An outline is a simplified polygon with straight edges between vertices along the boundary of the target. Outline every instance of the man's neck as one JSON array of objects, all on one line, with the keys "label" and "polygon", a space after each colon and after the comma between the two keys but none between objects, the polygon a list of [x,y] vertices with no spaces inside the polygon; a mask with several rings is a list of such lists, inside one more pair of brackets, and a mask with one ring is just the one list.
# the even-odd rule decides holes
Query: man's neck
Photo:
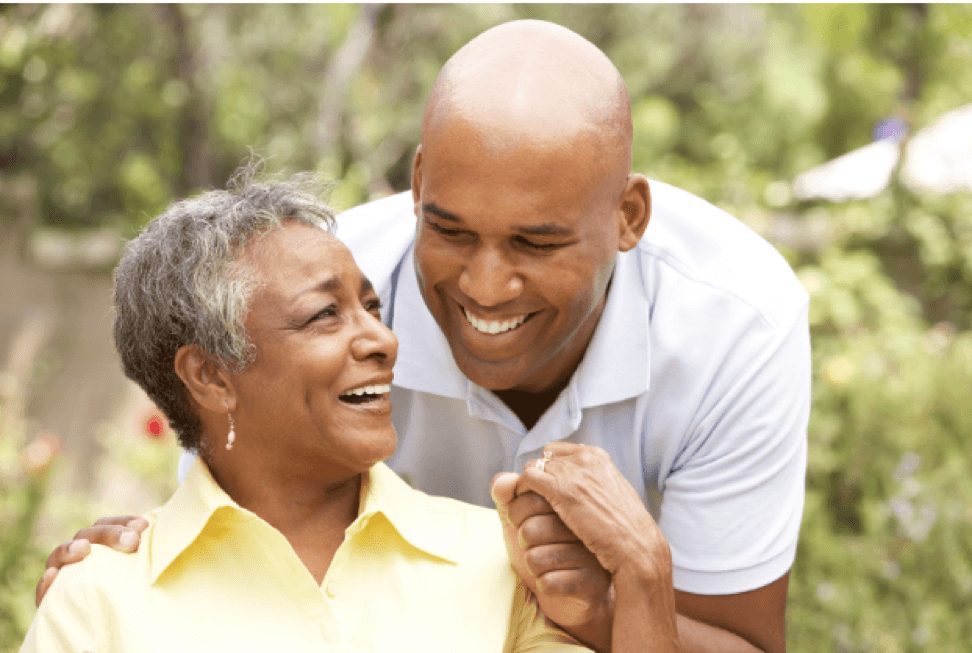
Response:
[{"label": "man's neck", "polygon": [[498,391],[494,392],[517,416],[527,429],[532,429],[546,411],[555,401],[567,383],[567,381],[542,392],[531,392],[512,390]]}]

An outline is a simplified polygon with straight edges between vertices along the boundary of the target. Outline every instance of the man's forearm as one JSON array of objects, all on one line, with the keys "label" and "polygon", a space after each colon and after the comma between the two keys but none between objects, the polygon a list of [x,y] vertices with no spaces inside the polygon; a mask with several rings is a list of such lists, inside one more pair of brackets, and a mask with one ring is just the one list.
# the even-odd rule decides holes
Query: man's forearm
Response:
[{"label": "man's forearm", "polygon": [[[564,627],[569,633],[599,653],[626,653],[630,651],[665,651],[658,642],[653,642],[650,624],[651,607],[642,599],[633,596],[630,600],[622,600],[616,613],[607,604],[591,622],[580,626]],[[677,648],[670,649],[686,653],[761,653],[759,649],[740,636],[718,627],[703,623],[681,614],[676,614],[677,634]]]},{"label": "man's forearm", "polygon": [[703,623],[680,614],[678,614],[677,619],[679,651],[683,653],[760,653],[761,649],[757,648],[740,636],[718,627]]},{"label": "man's forearm", "polygon": [[674,595],[668,583],[659,583],[652,575],[651,569],[620,572],[614,576],[615,606],[610,650],[614,653],[641,653],[647,651],[662,653],[673,653],[680,650],[678,629]]}]

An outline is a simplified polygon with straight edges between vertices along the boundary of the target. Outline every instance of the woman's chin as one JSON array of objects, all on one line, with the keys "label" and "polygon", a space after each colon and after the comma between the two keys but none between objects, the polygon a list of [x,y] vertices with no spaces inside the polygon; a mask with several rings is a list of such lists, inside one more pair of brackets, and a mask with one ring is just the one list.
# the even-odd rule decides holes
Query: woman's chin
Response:
[{"label": "woman's chin", "polygon": [[[366,461],[367,469],[378,463],[386,460],[394,454],[397,447],[397,434],[393,427],[388,433],[379,435],[378,433],[374,438],[369,438],[367,449],[360,450],[361,458]],[[360,444],[364,445],[366,443],[362,442]]]}]

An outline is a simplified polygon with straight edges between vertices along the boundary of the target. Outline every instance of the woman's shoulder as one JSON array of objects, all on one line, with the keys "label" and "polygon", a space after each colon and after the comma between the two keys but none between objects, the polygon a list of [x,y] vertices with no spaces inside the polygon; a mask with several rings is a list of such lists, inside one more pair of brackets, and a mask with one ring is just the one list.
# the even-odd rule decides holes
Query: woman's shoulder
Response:
[{"label": "woman's shoulder", "polygon": [[99,590],[103,591],[119,586],[129,586],[143,577],[147,578],[152,536],[155,528],[154,511],[143,516],[149,523],[148,527],[141,533],[139,545],[135,552],[118,551],[106,545],[92,544],[90,552],[83,560],[64,567],[59,571],[54,585],[71,586],[76,592]]},{"label": "woman's shoulder", "polygon": [[423,495],[422,499],[424,511],[429,515],[435,517],[435,524],[441,529],[443,537],[450,538],[455,544],[456,556],[463,558],[465,562],[474,561],[481,564],[509,567],[508,559],[503,538],[502,525],[497,510],[468,503],[447,497]]}]

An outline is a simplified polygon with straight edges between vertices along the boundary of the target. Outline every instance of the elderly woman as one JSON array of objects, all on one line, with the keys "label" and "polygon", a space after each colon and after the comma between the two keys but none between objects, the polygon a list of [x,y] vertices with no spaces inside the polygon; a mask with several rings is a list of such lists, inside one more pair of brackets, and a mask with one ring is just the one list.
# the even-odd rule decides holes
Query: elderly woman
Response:
[{"label": "elderly woman", "polygon": [[511,570],[495,512],[412,490],[382,463],[397,446],[388,394],[398,343],[379,319],[379,300],[345,246],[328,232],[333,216],[300,181],[254,184],[245,173],[226,191],[214,191],[172,205],[129,244],[116,272],[114,334],[125,370],[166,413],[183,446],[200,454],[184,482],[165,505],[151,512],[139,551],[132,556],[97,545],[85,561],[64,569],[38,610],[22,651],[322,651],[419,650],[428,651],[573,650],[572,640],[547,622]]}]

